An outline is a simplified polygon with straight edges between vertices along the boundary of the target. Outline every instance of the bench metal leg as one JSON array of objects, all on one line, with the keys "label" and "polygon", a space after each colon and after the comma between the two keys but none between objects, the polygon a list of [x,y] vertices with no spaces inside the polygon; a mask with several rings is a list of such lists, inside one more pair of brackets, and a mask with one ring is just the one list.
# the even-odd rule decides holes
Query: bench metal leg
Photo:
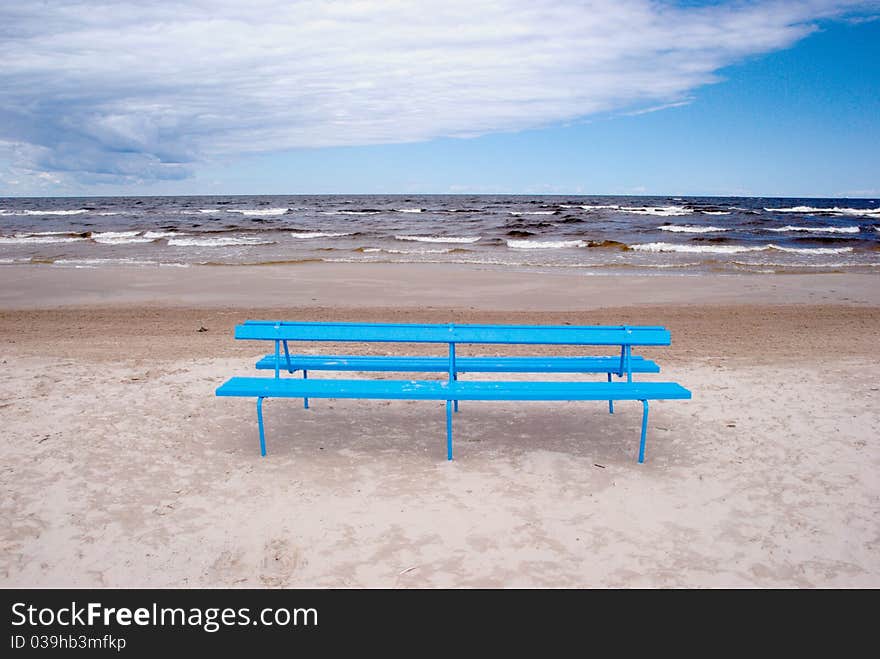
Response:
[{"label": "bench metal leg", "polygon": [[[459,408],[459,401],[455,399],[454,404],[454,412],[458,414]],[[453,373],[453,381],[457,381],[458,378],[457,373]]]},{"label": "bench metal leg", "polygon": [[[304,398],[304,409],[309,409],[309,400],[308,398]],[[303,368],[303,378],[304,380],[308,378],[307,370]]]},{"label": "bench metal leg", "polygon": [[[608,402],[609,406],[609,413],[612,414],[614,413],[613,400],[609,400]],[[608,371],[607,376],[607,380],[610,384],[612,381],[612,373]]]},{"label": "bench metal leg", "polygon": [[446,403],[447,435],[447,458],[450,462],[453,458],[452,429],[452,401],[447,400]]},{"label": "bench metal leg", "polygon": [[257,397],[257,411],[261,454],[261,455],[266,457],[266,451],[263,420],[262,409],[263,397]]},{"label": "bench metal leg", "polygon": [[647,426],[649,406],[647,400],[642,400],[643,408],[643,414],[639,455],[638,463],[644,463]]}]

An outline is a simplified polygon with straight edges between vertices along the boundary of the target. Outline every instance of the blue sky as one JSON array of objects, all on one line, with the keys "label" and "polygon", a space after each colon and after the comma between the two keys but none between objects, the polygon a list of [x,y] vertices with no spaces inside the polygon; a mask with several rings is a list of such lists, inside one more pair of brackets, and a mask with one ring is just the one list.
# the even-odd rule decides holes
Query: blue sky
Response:
[{"label": "blue sky", "polygon": [[130,4],[61,0],[0,7],[0,195],[428,193],[629,194],[879,197],[880,186],[880,5],[876,2],[652,2],[637,0],[580,2],[504,0],[476,8],[468,2],[425,3],[213,2]]}]

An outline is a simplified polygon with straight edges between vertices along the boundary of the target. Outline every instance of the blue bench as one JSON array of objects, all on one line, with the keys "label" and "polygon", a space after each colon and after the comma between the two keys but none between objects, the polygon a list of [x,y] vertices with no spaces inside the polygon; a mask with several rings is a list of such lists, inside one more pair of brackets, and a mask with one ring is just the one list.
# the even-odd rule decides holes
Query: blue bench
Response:
[{"label": "blue bench", "polygon": [[[661,326],[556,326],[346,323],[321,323],[266,321],[247,321],[235,329],[235,339],[273,341],[275,352],[258,360],[257,369],[274,371],[274,377],[233,377],[216,390],[218,396],[256,397],[261,454],[266,455],[262,408],[264,398],[302,398],[308,408],[308,398],[394,399],[446,401],[447,423],[447,458],[452,460],[452,414],[461,400],[510,401],[609,400],[609,412],[613,413],[613,400],[638,400],[644,404],[638,462],[644,462],[649,400],[691,398],[691,393],[679,384],[667,382],[633,382],[633,373],[657,373],[660,368],[652,361],[632,354],[632,346],[662,346],[670,344],[670,333]],[[446,357],[424,356],[307,355],[289,353],[289,341],[307,342],[410,343],[445,344],[449,349]],[[457,344],[619,346],[619,355],[565,357],[456,357]],[[459,373],[607,373],[606,382],[567,381],[459,381]],[[446,373],[446,380],[308,379],[308,370]],[[302,373],[302,378],[281,378],[281,372]],[[613,382],[613,374],[626,381]]]}]

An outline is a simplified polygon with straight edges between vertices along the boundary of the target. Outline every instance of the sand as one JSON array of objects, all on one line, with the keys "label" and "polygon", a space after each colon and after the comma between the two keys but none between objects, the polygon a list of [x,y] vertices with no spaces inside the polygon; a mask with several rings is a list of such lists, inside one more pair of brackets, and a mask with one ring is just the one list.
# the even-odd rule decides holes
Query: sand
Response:
[{"label": "sand", "polygon": [[[880,278],[854,275],[601,277],[437,267],[325,265],[287,268],[75,269],[7,266],[0,271],[0,358],[6,377],[0,380],[0,586],[633,587],[880,587],[880,381],[875,350],[880,321]],[[602,403],[466,403],[456,419],[456,461],[445,461],[444,410],[438,403],[316,400],[308,411],[295,401],[270,400],[265,404],[269,457],[259,457],[253,400],[216,398],[212,391],[229,376],[251,374],[262,346],[232,340],[233,324],[253,317],[328,320],[666,324],[673,332],[673,346],[643,352],[662,363],[663,374],[644,378],[678,381],[695,392],[693,400],[652,404],[646,464],[636,464],[641,406],[621,401],[612,417]],[[375,353],[394,350],[376,345],[347,347]]]}]

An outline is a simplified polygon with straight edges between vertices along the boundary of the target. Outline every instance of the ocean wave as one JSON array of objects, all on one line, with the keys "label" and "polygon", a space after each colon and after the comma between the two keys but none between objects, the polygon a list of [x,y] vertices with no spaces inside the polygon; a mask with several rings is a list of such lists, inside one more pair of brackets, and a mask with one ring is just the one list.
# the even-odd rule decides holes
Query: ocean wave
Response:
[{"label": "ocean wave", "polygon": [[801,248],[787,247],[776,245],[770,245],[769,248],[783,252],[810,255],[824,255],[848,253],[853,251],[853,247],[825,248]]},{"label": "ocean wave", "polygon": [[860,232],[860,226],[834,227],[815,227],[793,226],[789,225],[781,228],[767,228],[766,231],[777,232],[803,232],[826,233],[841,233],[852,234]]},{"label": "ocean wave", "polygon": [[276,241],[262,239],[258,237],[248,236],[243,236],[239,237],[196,238],[173,238],[168,240],[168,246],[189,247],[216,247],[239,246],[249,246],[274,244]]},{"label": "ocean wave", "polygon": [[703,210],[699,210],[700,213],[708,215],[729,215],[732,213],[729,211],[715,211]]},{"label": "ocean wave", "polygon": [[420,213],[424,210],[420,208],[400,208],[398,209],[394,209],[395,212],[404,213]]},{"label": "ocean wave", "polygon": [[481,239],[481,236],[466,237],[456,236],[419,236],[395,235],[394,238],[403,241],[408,241],[432,243],[475,243]]},{"label": "ocean wave", "polygon": [[801,248],[787,247],[771,244],[757,246],[735,245],[700,245],[653,242],[655,243],[634,244],[629,248],[636,251],[660,252],[699,253],[730,254],[771,250],[808,255],[822,255],[847,253],[853,251],[853,247],[829,248]]},{"label": "ocean wave", "polygon": [[796,268],[840,268],[845,267],[849,268],[858,267],[880,267],[880,262],[866,262],[864,263],[839,261],[835,262],[811,263],[791,263],[756,261],[752,262],[746,261],[733,261],[728,262],[733,265],[748,267],[773,267]]},{"label": "ocean wave", "polygon": [[616,249],[624,251],[628,250],[629,246],[622,242],[607,239],[600,241],[589,241],[586,245],[590,248],[612,249]]},{"label": "ocean wave", "polygon": [[[614,210],[621,209],[621,206],[617,205],[581,205],[577,207],[588,211],[593,210],[601,210],[605,209]],[[572,208],[572,206],[561,206],[564,208]]]},{"label": "ocean wave", "polygon": [[182,263],[166,263],[152,260],[148,260],[127,258],[97,258],[93,259],[56,259],[51,264],[55,266],[65,266],[78,268],[83,267],[98,267],[108,265],[151,266],[176,267],[189,267],[190,264]]},{"label": "ocean wave", "polygon": [[338,237],[352,235],[354,234],[351,232],[299,232],[290,234],[295,238],[306,239],[310,239],[328,237]]},{"label": "ocean wave", "polygon": [[225,209],[226,212],[233,213],[237,213],[248,216],[278,216],[286,214],[289,210],[289,208],[283,208],[252,209]]},{"label": "ocean wave", "polygon": [[731,254],[754,251],[761,251],[767,249],[767,246],[747,246],[733,245],[715,246],[683,244],[677,244],[661,242],[653,242],[630,245],[630,249],[637,251],[656,252],[704,253]]},{"label": "ocean wave", "polygon": [[509,214],[514,216],[529,215],[552,215],[557,211],[508,211]]},{"label": "ocean wave", "polygon": [[92,234],[88,231],[84,232],[66,231],[38,231],[34,232],[19,232],[13,235],[16,237],[37,237],[42,236],[65,237],[87,238]]},{"label": "ocean wave", "polygon": [[91,238],[95,243],[108,244],[148,243],[155,239],[139,235],[140,231],[116,231],[99,232],[91,234]]},{"label": "ocean wave", "polygon": [[48,215],[57,216],[77,215],[91,212],[87,209],[65,210],[29,210],[7,209],[0,209],[0,215],[40,216]]},{"label": "ocean wave", "polygon": [[506,243],[508,247],[515,249],[547,249],[576,248],[584,247],[588,244],[582,240],[552,241],[516,240],[507,240]]},{"label": "ocean wave", "polygon": [[764,210],[770,212],[811,214],[814,213],[825,213],[839,215],[862,216],[875,217],[880,216],[880,208],[874,209],[860,209],[844,207],[837,207],[825,208],[806,206],[795,206],[797,207],[777,208],[764,208]]},{"label": "ocean wave", "polygon": [[657,228],[664,231],[683,233],[704,233],[728,231],[730,229],[711,226],[704,227],[689,225],[664,225]]},{"label": "ocean wave", "polygon": [[188,234],[172,231],[166,231],[162,230],[160,231],[146,231],[143,236],[152,240],[175,237],[180,237]]},{"label": "ocean wave", "polygon": [[663,207],[619,207],[618,210],[625,213],[664,216],[680,216],[692,214],[696,211],[689,208],[678,206],[667,206]]},{"label": "ocean wave", "polygon": [[16,234],[12,236],[4,236],[0,237],[0,244],[45,244],[74,242],[87,240],[87,236],[75,236],[68,234],[35,235],[31,234]]},{"label": "ocean wave", "polygon": [[351,211],[339,210],[337,211],[321,211],[321,214],[328,215],[372,215],[381,213],[381,211],[375,210]]},{"label": "ocean wave", "polygon": [[451,248],[446,248],[432,249],[428,248],[408,250],[385,248],[365,248],[361,250],[364,253],[378,253],[401,254],[419,255],[424,254],[439,254],[456,252],[462,250]]}]

